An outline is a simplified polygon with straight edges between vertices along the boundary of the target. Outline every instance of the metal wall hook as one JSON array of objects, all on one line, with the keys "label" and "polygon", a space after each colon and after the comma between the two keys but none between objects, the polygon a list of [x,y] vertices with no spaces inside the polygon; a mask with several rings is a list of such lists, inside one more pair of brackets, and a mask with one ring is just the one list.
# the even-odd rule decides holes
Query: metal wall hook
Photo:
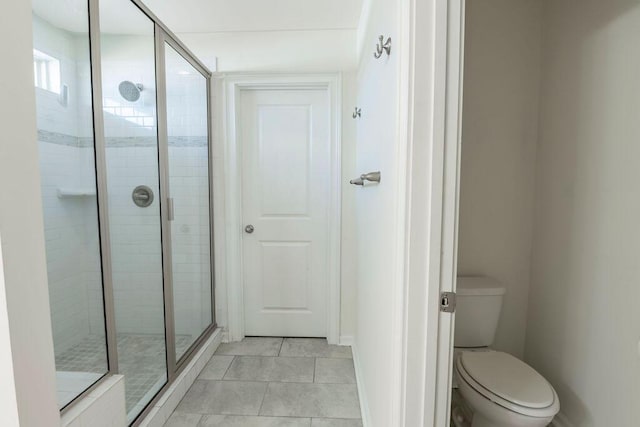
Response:
[{"label": "metal wall hook", "polygon": [[352,116],[355,119],[361,117],[361,109],[357,107],[355,107],[355,110]]},{"label": "metal wall hook", "polygon": [[391,42],[392,44],[391,37],[387,38],[386,42],[384,41],[384,37],[385,36],[381,35],[379,37],[379,41],[376,46],[376,50],[374,53],[374,57],[377,59],[381,57],[384,51],[385,52],[386,52],[388,56],[390,56],[391,50]]}]

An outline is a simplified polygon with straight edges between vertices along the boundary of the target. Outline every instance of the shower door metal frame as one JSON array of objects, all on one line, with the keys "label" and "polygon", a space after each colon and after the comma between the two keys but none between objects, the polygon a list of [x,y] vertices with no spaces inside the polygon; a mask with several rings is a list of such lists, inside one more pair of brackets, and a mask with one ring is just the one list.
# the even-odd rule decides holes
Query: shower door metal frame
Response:
[{"label": "shower door metal frame", "polygon": [[100,37],[99,0],[87,0],[87,7],[89,46],[89,60],[91,87],[94,163],[96,183],[97,218],[98,222],[98,234],[100,254],[105,336],[107,356],[107,371],[97,380],[60,409],[61,416],[66,414],[93,391],[119,370],[117,350],[117,339],[115,325],[115,309],[113,289],[108,207],[104,121],[102,106],[102,85]]},{"label": "shower door metal frame", "polygon": [[[151,411],[154,405],[162,396],[188,364],[201,346],[212,334],[217,326],[215,320],[215,286],[213,208],[213,168],[211,152],[212,148],[211,97],[211,72],[149,9],[141,0],[130,0],[154,23],[155,34],[156,104],[160,185],[160,213],[161,219],[163,279],[167,370],[167,381],[133,422],[131,426],[138,426]],[[168,201],[170,196],[168,177],[168,141],[165,43],[170,45],[186,60],[205,77],[207,84],[207,123],[209,207],[211,290],[211,323],[185,352],[180,359],[176,361],[175,342],[175,323],[173,289],[171,232]]]},{"label": "shower door metal frame", "polygon": [[[210,95],[211,73],[208,69],[193,57],[191,53],[159,24],[156,21],[155,32],[156,60],[156,79],[160,176],[161,210],[163,257],[163,271],[165,287],[165,316],[167,336],[167,361],[171,379],[171,372],[180,371],[193,353],[215,328],[215,316],[214,311],[215,295],[213,283],[215,273],[213,259],[214,254],[212,172],[211,139],[211,99]],[[206,79],[207,103],[207,145],[208,167],[210,251],[210,268],[212,285],[211,292],[211,323],[194,343],[193,342],[180,358],[176,360],[175,337],[175,317],[174,308],[171,227],[169,199],[171,199],[171,190],[169,182],[169,166],[168,133],[166,57],[166,45],[174,49],[177,53],[198,71]]]},{"label": "shower door metal frame", "polygon": [[[105,337],[107,348],[107,371],[89,387],[80,393],[66,405],[60,409],[61,416],[68,412],[112,375],[119,373],[117,337],[111,255],[108,197],[108,186],[106,168],[106,146],[102,102],[103,98],[102,83],[101,48],[100,39],[101,35],[100,24],[99,0],[87,0],[87,8],[89,45],[92,115],[94,154],[94,163],[96,183],[96,192],[98,223],[98,231],[101,266],[102,290],[105,325]],[[165,387],[169,384],[168,380]]]},{"label": "shower door metal frame", "polygon": [[119,372],[117,348],[117,332],[115,326],[115,308],[112,273],[111,250],[109,218],[106,166],[106,146],[103,111],[102,106],[102,76],[100,38],[99,0],[89,0],[89,27],[92,91],[92,105],[94,136],[94,147],[96,170],[96,180],[98,208],[99,233],[100,237],[103,285],[103,295],[105,311],[105,325],[107,342],[108,364],[108,374]]}]

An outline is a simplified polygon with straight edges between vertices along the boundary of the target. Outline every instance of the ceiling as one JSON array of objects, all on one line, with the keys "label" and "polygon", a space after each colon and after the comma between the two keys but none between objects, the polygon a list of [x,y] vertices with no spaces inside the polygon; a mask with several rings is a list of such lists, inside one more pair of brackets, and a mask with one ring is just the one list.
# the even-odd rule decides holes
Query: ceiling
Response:
[{"label": "ceiling", "polygon": [[[363,0],[144,0],[145,4],[175,33],[201,33],[247,31],[306,30],[351,29],[357,28]],[[102,0],[100,7],[102,32],[121,34],[148,34],[153,31],[151,24],[136,8],[129,0]],[[87,32],[87,0],[32,0],[34,13],[57,27],[73,32]]]},{"label": "ceiling", "polygon": [[335,29],[357,29],[363,0],[166,0],[144,0],[145,4],[170,28],[177,33],[198,33],[236,31],[312,30]]}]

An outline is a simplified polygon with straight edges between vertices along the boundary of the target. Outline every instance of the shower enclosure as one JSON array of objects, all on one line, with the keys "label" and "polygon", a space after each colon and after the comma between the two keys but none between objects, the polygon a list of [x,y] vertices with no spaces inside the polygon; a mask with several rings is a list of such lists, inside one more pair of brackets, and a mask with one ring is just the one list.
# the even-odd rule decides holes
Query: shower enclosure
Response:
[{"label": "shower enclosure", "polygon": [[68,0],[33,0],[34,64],[45,232],[59,404],[63,410],[110,373],[124,374],[128,419],[133,424],[162,390],[167,387],[214,328],[210,128],[210,73],[142,3],[136,0],[77,0],[71,6]]}]

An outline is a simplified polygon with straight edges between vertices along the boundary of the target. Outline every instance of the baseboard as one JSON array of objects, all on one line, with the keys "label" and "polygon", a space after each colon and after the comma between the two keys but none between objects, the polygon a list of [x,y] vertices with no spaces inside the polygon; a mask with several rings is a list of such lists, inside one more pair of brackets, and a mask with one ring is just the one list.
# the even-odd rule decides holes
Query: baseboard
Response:
[{"label": "baseboard", "polygon": [[574,427],[574,424],[570,422],[567,416],[561,412],[555,416],[553,421],[552,422],[552,426],[555,427]]},{"label": "baseboard", "polygon": [[[355,342],[352,337],[352,342],[351,346],[353,358],[356,377],[356,382],[360,404],[361,412],[362,423],[363,427],[371,427],[372,425],[370,419],[370,412],[365,390],[358,349]],[[342,342],[342,336],[341,338],[341,344]]]},{"label": "baseboard", "polygon": [[354,341],[354,337],[351,335],[341,335],[339,338],[339,345],[342,346],[353,346]]},{"label": "baseboard", "polygon": [[216,329],[212,334],[205,342],[171,386],[168,388],[149,413],[140,424],[140,427],[150,427],[163,426],[207,363],[211,358],[221,342],[222,333],[220,329]]}]

